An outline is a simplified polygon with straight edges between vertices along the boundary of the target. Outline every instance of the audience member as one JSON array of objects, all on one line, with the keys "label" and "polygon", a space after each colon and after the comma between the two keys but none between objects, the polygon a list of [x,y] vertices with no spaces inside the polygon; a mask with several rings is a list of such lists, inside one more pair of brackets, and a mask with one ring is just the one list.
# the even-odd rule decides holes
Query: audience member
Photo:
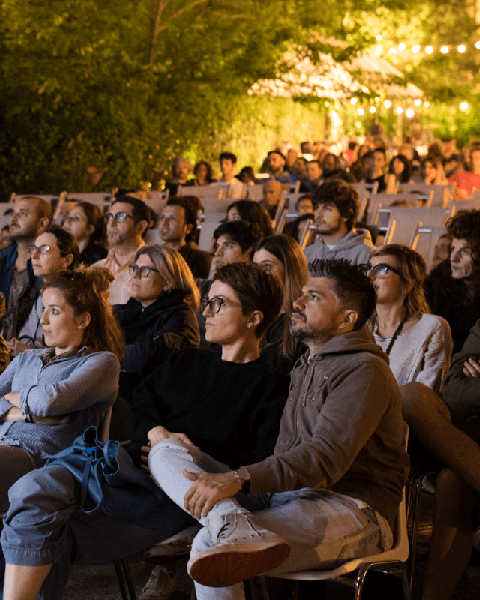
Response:
[{"label": "audience member", "polygon": [[108,410],[117,396],[122,337],[106,298],[110,276],[104,268],[90,271],[76,271],[72,273],[58,273],[49,278],[44,287],[43,298],[45,308],[42,321],[47,349],[30,350],[17,356],[0,377],[1,408],[0,429],[2,468],[0,495],[0,511],[5,512],[8,508],[7,492],[10,486],[26,473],[43,465],[46,458],[66,447],[90,425],[100,426]]},{"label": "audience member", "polygon": [[322,184],[314,193],[314,203],[316,207],[315,220],[315,225],[319,238],[304,250],[308,262],[318,258],[345,258],[354,264],[361,264],[366,262],[373,248],[368,231],[362,230],[358,231],[353,228],[357,218],[359,207],[359,200],[357,191],[350,185],[340,180],[332,180]]},{"label": "audience member", "polygon": [[286,373],[290,373],[296,361],[306,348],[296,340],[290,331],[293,303],[300,295],[303,287],[307,281],[307,262],[298,243],[291,236],[281,235],[275,235],[259,240],[253,247],[250,254],[252,262],[259,264],[266,271],[280,278],[283,282],[285,293],[281,313],[267,331],[263,340],[262,357],[267,364]]},{"label": "audience member", "polygon": [[285,170],[286,164],[286,159],[280,150],[273,150],[268,153],[268,173],[270,178],[282,183],[290,183],[291,179],[289,173]]},{"label": "audience member", "polygon": [[426,272],[425,260],[419,254],[406,246],[392,244],[382,246],[372,252],[366,267],[376,289],[377,297],[376,308],[372,322],[373,332],[376,342],[389,357],[389,364],[399,386],[414,381],[422,382],[438,392],[449,365],[453,346],[449,325],[445,319],[431,314],[426,302],[423,288]]},{"label": "audience member", "polygon": [[480,189],[480,143],[476,143],[471,146],[469,152],[469,171],[465,171],[461,169],[457,170],[448,180],[449,184],[456,183],[455,199],[469,199],[472,193],[473,188]]},{"label": "audience member", "polygon": [[64,219],[62,227],[76,239],[80,253],[79,262],[85,266],[89,266],[107,257],[108,252],[104,245],[105,237],[105,226],[103,220],[103,216],[99,208],[95,205],[88,202],[78,201],[74,207],[70,210]]},{"label": "audience member", "polygon": [[381,193],[386,191],[386,183],[384,170],[386,165],[386,158],[385,151],[377,148],[365,156],[367,163],[367,175],[365,181],[369,184],[379,183],[378,184],[376,192]]},{"label": "audience member", "polygon": [[7,309],[2,321],[3,337],[8,340],[18,335],[26,320],[39,293],[39,287],[40,281],[35,277],[31,263],[29,252],[29,247],[41,233],[45,231],[52,221],[52,208],[45,200],[31,196],[15,199],[10,226],[10,234],[14,244],[2,251],[0,255],[0,291],[4,296]]},{"label": "audience member", "polygon": [[450,259],[443,262],[430,272],[425,281],[425,292],[427,301],[431,309],[432,314],[440,316],[447,320],[450,326],[454,345],[454,353],[459,352],[468,336],[470,329],[480,317],[480,210],[474,211],[460,211],[447,224],[448,233],[452,238],[451,246]]},{"label": "audience member", "polygon": [[300,192],[307,193],[312,193],[314,189],[320,185],[322,178],[322,168],[318,160],[312,160],[307,163],[307,177],[302,180],[300,188]]},{"label": "audience member", "polygon": [[250,166],[244,166],[236,177],[244,184],[246,185],[251,184],[257,184],[258,182],[257,178],[256,178],[252,167]]},{"label": "audience member", "polygon": [[189,178],[192,168],[190,161],[184,157],[176,157],[172,164],[172,179],[166,183],[166,188],[169,192],[169,196],[176,196],[180,187],[193,185],[193,182]]},{"label": "audience member", "polygon": [[0,233],[0,251],[2,251],[9,247],[13,245],[14,242],[11,237],[10,230],[10,225],[6,225],[1,228]]},{"label": "audience member", "polygon": [[188,196],[170,198],[160,214],[158,226],[161,240],[169,247],[178,251],[185,260],[195,278],[207,278],[209,273],[212,260],[211,254],[205,251],[199,250],[194,243],[197,225],[197,213],[193,204]]},{"label": "audience member", "polygon": [[341,172],[341,163],[339,157],[332,153],[327,153],[324,158],[322,164],[321,170],[322,172],[322,176],[324,180],[337,175],[340,170]]},{"label": "audience member", "polygon": [[222,173],[222,176],[218,182],[228,184],[227,198],[238,199],[242,198],[245,194],[245,186],[240,180],[235,177],[235,173],[237,161],[235,154],[228,152],[224,152],[220,154],[220,169]]},{"label": "audience member", "polygon": [[110,285],[110,304],[124,304],[128,301],[130,289],[129,265],[133,263],[137,250],[145,245],[143,237],[148,228],[150,220],[150,211],[144,202],[133,196],[120,196],[112,203],[109,210],[104,216],[109,251],[106,258],[99,261],[94,265],[109,268],[115,278]]},{"label": "audience member", "polygon": [[[78,247],[75,238],[68,232],[58,227],[53,227],[48,229],[38,237],[30,248],[30,252],[34,274],[42,281],[51,276],[62,271],[72,271],[77,263],[79,255]],[[42,319],[44,309],[42,292],[40,292],[23,327],[19,333],[18,338],[13,338],[7,343],[11,356],[16,356],[20,353],[31,348],[40,348],[44,346]]]},{"label": "audience member", "polygon": [[[217,460],[234,468],[245,462],[256,462],[268,457],[277,437],[280,418],[288,392],[288,378],[268,368],[259,356],[259,344],[263,333],[278,315],[283,299],[280,281],[255,265],[228,265],[218,272],[210,294],[203,302],[208,338],[222,345],[222,354],[185,349],[160,365],[139,387],[134,396],[131,451],[138,461],[142,449],[160,439],[182,440],[188,448],[203,447]],[[159,489],[152,510],[141,512],[140,501],[131,512],[130,519],[115,519],[101,511],[89,515],[82,513],[76,500],[80,493],[80,486],[65,468],[47,465],[22,479],[12,491],[13,504],[8,514],[2,542],[6,560],[6,594],[16,593],[26,600],[36,598],[41,588],[41,597],[59,598],[68,579],[71,542],[75,545],[77,559],[92,562],[105,562],[140,551],[172,535],[193,522],[187,513],[174,506]],[[124,503],[125,488],[116,488],[119,509]],[[26,527],[17,522],[19,506],[25,511],[22,520]],[[150,481],[146,472],[139,470],[138,476]],[[16,536],[15,549],[10,542],[12,534]],[[108,508],[111,514],[117,509],[112,503]],[[45,524],[42,528],[36,525],[39,519]]]},{"label": "audience member", "polygon": [[290,176],[292,176],[292,174],[295,168],[295,164],[298,158],[299,154],[298,150],[292,147],[293,148],[289,148],[286,154],[286,159],[285,170],[289,172]]},{"label": "audience member", "polygon": [[312,194],[303,194],[298,200],[296,204],[296,211],[301,214],[309,213],[309,214],[314,212],[313,198]]},{"label": "audience member", "polygon": [[424,183],[430,185],[434,184],[439,185],[444,185],[448,184],[448,180],[446,179],[442,161],[442,158],[434,155],[428,155],[423,161]]},{"label": "audience member", "polygon": [[276,180],[271,180],[266,182],[263,186],[262,193],[262,205],[269,215],[271,219],[275,219],[278,204],[281,198],[282,190],[280,182]]},{"label": "audience member", "polygon": [[227,221],[235,221],[242,220],[253,224],[257,224],[260,229],[262,237],[265,237],[273,235],[273,231],[270,220],[267,214],[257,202],[249,200],[238,200],[231,204],[227,209]]},{"label": "audience member", "polygon": [[447,233],[443,233],[438,239],[435,245],[432,260],[432,269],[435,269],[442,262],[449,259],[451,251],[451,247],[452,237]]},{"label": "audience member", "polygon": [[292,171],[289,171],[292,182],[295,183],[300,180],[304,179],[307,175],[307,160],[303,157],[298,157],[296,160]]},{"label": "audience member", "polygon": [[388,172],[386,193],[396,193],[399,184],[408,183],[410,182],[410,163],[403,155],[399,154],[390,161]]},{"label": "audience member", "polygon": [[195,314],[199,304],[199,293],[191,272],[181,255],[175,250],[165,246],[154,245],[141,248],[137,251],[134,263],[130,265],[131,281],[130,299],[125,305],[115,305],[114,311],[125,336],[125,355],[121,364],[119,395],[131,403],[131,392],[140,381],[140,377],[149,373],[161,362],[176,351],[187,346],[198,346],[200,340],[197,320]]},{"label": "audience member", "polygon": [[[294,239],[300,244],[302,244],[304,248],[314,242],[315,235],[314,230],[310,228],[310,224],[313,224],[315,216],[313,213],[302,214],[292,221],[285,224],[283,231],[284,234],[288,235]],[[308,227],[308,231],[304,232],[306,227]]]},{"label": "audience member", "polygon": [[278,573],[322,568],[331,562],[384,551],[393,545],[392,527],[408,474],[409,461],[406,452],[399,390],[384,354],[374,342],[372,334],[362,327],[375,307],[375,289],[361,270],[344,260],[319,260],[310,265],[308,281],[295,303],[292,318],[292,333],[310,349],[298,362],[293,372],[289,398],[283,414],[274,456],[234,471],[179,442],[151,436],[152,448],[149,459],[150,472],[157,483],[177,504],[201,522],[204,527],[194,540],[188,571],[196,583],[196,598],[244,598],[242,580],[274,569]]},{"label": "audience member", "polygon": [[214,181],[213,174],[212,166],[208,162],[201,160],[196,163],[193,170],[193,173],[195,177],[192,181],[194,186],[208,185]]}]

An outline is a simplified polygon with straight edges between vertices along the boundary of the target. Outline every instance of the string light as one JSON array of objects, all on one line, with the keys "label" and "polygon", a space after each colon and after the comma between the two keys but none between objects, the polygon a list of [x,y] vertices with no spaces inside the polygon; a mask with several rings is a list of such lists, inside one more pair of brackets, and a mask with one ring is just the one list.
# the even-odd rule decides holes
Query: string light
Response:
[{"label": "string light", "polygon": [[430,102],[426,101],[425,103],[424,101],[424,107],[428,107],[427,108],[430,106]]},{"label": "string light", "polygon": [[356,104],[358,100],[356,97],[352,97],[350,101],[352,105]]},{"label": "string light", "polygon": [[402,114],[403,112],[403,108],[401,107],[397,107],[396,112],[397,110],[397,114]]},{"label": "string light", "polygon": [[425,48],[425,52],[428,54],[434,53],[433,52],[433,46],[428,46]]},{"label": "string light", "polygon": [[462,111],[466,111],[469,107],[468,103],[467,102],[464,102],[460,103],[460,108]]},{"label": "string light", "polygon": [[376,39],[377,41],[381,41],[382,40],[382,36],[381,34],[377,34]]},{"label": "string light", "polygon": [[359,108],[357,112],[358,112],[358,115],[364,115],[364,111],[365,112],[363,108]]},{"label": "string light", "polygon": [[416,45],[412,47],[412,51],[413,53],[417,53],[420,52],[421,48],[421,46],[420,45]]},{"label": "string light", "polygon": [[466,46],[462,44],[463,45],[458,46],[457,51],[458,49],[458,52],[462,53],[466,51]]},{"label": "string light", "polygon": [[385,108],[390,108],[392,104],[390,100],[385,100],[384,104]]},{"label": "string light", "polygon": [[478,41],[475,43],[475,47],[478,49],[480,49],[480,41]]},{"label": "string light", "polygon": [[415,106],[421,106],[421,101],[420,99],[416,99],[415,102]]},{"label": "string light", "polygon": [[398,47],[400,51],[401,51],[405,50],[406,46],[404,43],[400,43]]},{"label": "string light", "polygon": [[407,118],[413,118],[414,114],[415,116],[415,111],[412,109],[407,109],[406,114]]},{"label": "string light", "polygon": [[371,106],[370,108],[370,112],[373,113],[377,112],[376,111],[376,107],[375,106]]},{"label": "string light", "polygon": [[442,46],[440,49],[441,52],[445,54],[448,53],[449,49],[448,46]]}]

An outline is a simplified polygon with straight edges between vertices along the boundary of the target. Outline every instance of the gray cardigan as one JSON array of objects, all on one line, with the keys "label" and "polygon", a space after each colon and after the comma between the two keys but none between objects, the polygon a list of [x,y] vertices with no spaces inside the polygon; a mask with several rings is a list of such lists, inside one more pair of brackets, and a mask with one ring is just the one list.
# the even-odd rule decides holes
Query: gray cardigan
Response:
[{"label": "gray cardigan", "polygon": [[48,425],[37,423],[14,421],[0,423],[0,443],[22,447],[36,456],[43,459],[67,447],[90,425],[100,426],[107,411],[117,397],[120,365],[116,356],[109,352],[89,352],[88,348],[82,348],[75,356],[57,359],[45,365],[41,357],[50,351],[45,349],[29,350],[18,355],[0,376],[0,415],[4,415],[13,406],[3,396],[10,391],[20,391],[19,405],[25,418],[67,416],[60,424]]}]

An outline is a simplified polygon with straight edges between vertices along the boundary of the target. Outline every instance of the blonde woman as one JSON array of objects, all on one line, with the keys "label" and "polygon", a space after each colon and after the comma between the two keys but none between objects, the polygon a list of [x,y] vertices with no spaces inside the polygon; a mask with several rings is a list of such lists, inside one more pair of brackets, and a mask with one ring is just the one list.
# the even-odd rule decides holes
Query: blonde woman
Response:
[{"label": "blonde woman", "polygon": [[126,342],[125,356],[122,362],[122,371],[120,395],[129,394],[123,389],[124,373],[144,374],[150,370],[149,365],[156,367],[159,361],[180,348],[191,345],[196,346],[199,342],[198,324],[195,313],[199,303],[199,292],[190,270],[182,256],[175,250],[164,246],[154,245],[141,247],[136,253],[134,263],[130,265],[131,285],[130,300],[124,305],[116,305],[113,310],[124,332]]}]

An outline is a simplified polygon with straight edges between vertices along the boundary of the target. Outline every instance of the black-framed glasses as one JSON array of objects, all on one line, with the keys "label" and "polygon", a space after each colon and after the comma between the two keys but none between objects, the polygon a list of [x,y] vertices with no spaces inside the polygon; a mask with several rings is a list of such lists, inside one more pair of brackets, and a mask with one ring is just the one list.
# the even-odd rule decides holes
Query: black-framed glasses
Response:
[{"label": "black-framed glasses", "polygon": [[30,245],[28,248],[28,252],[31,256],[32,255],[38,252],[38,254],[43,255],[44,255],[50,252],[52,248],[48,245],[44,244],[42,245],[37,247],[36,245]]},{"label": "black-framed glasses", "polygon": [[129,271],[130,275],[135,276],[138,274],[139,279],[140,278],[147,278],[153,270],[155,272],[160,272],[159,270],[149,266],[140,266],[133,264],[135,265],[129,265]]},{"label": "black-framed glasses", "polygon": [[105,224],[107,224],[113,221],[115,221],[115,223],[123,223],[129,218],[133,219],[135,218],[131,215],[125,212],[119,212],[117,213],[107,213],[103,216],[103,220]]},{"label": "black-framed glasses", "polygon": [[390,272],[397,274],[401,277],[403,276],[401,271],[392,266],[385,263],[380,263],[374,266],[370,262],[365,264],[359,265],[363,271],[367,274],[372,274],[376,277],[381,276],[379,277],[384,277],[388,276]]},{"label": "black-framed glasses", "polygon": [[[202,297],[200,301],[200,306],[202,314],[208,306],[211,313],[217,314],[220,310],[223,305],[243,306],[240,303],[224,298],[220,296],[216,296],[210,299],[207,297]],[[246,309],[254,310],[254,308],[246,306]]]}]

